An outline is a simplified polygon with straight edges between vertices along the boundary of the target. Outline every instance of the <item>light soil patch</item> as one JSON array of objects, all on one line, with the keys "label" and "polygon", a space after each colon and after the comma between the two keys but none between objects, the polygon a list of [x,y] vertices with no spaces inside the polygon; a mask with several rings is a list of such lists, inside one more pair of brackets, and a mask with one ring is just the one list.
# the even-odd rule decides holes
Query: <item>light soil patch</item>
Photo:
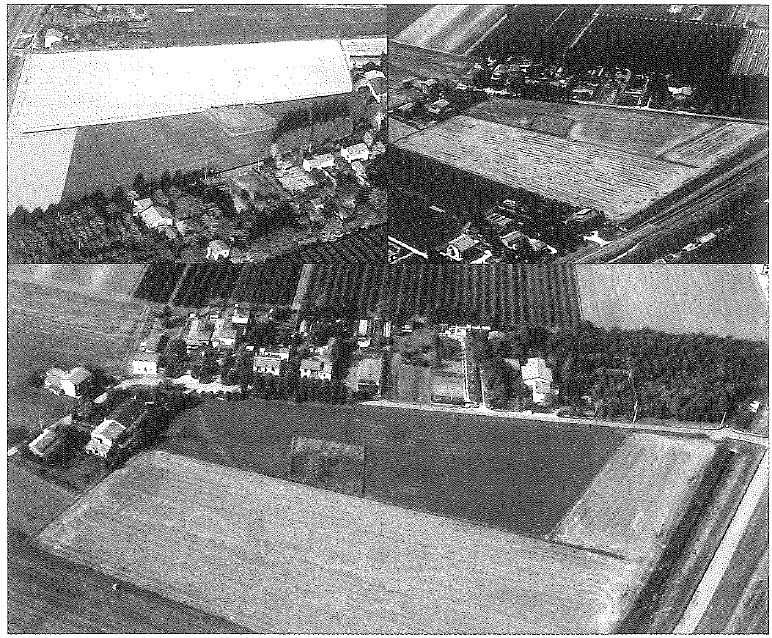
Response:
[{"label": "light soil patch", "polygon": [[559,524],[554,535],[556,540],[573,545],[607,552],[644,565],[655,562],[661,554],[668,540],[669,533],[679,521],[715,451],[715,447],[710,441],[693,439],[679,439],[647,434],[633,434],[614,453],[581,498]]},{"label": "light soil patch", "polygon": [[229,619],[257,632],[450,633],[611,633],[640,584],[638,567],[614,558],[382,504],[155,451],[136,458],[110,476],[40,535],[44,547],[56,554]]},{"label": "light soil patch", "polygon": [[581,264],[576,267],[582,318],[599,327],[635,330],[647,328],[674,333],[691,333],[698,332],[760,341],[768,338],[768,312],[766,299],[758,285],[758,280],[752,266],[745,264],[675,265],[593,265]]},{"label": "light soil patch", "polygon": [[7,212],[12,213],[19,204],[31,210],[37,207],[46,208],[49,204],[58,203],[62,197],[73,151],[77,131],[76,127],[64,129],[26,134],[8,134],[8,169]]}]

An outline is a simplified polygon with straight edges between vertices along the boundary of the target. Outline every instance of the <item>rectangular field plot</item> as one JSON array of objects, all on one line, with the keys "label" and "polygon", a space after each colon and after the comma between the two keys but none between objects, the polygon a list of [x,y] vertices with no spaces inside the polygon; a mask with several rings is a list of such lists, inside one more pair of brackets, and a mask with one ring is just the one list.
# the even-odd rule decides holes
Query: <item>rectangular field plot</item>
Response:
[{"label": "rectangular field plot", "polygon": [[8,277],[18,281],[29,282],[52,288],[71,291],[92,297],[126,301],[130,299],[147,266],[143,264],[96,264],[82,265],[60,264],[14,264],[8,268]]},{"label": "rectangular field plot", "polygon": [[295,437],[292,441],[289,462],[289,480],[345,494],[361,496],[364,488],[365,449],[361,446],[353,445],[343,445],[337,442],[306,437]]},{"label": "rectangular field plot", "polygon": [[704,332],[710,334],[762,341],[768,338],[768,315],[767,304],[751,266],[744,264],[678,265],[582,265],[576,265],[582,319],[604,328],[640,329],[647,328],[674,333]]},{"label": "rectangular field plot", "polygon": [[139,456],[105,480],[41,535],[41,542],[50,552],[231,620],[256,632],[363,633],[611,633],[640,584],[638,567],[613,558],[411,511],[158,452]]},{"label": "rectangular field plot", "polygon": [[522,189],[580,207],[589,207],[604,211],[614,218],[625,219],[676,188],[697,174],[697,169],[609,147],[600,152],[596,147],[579,142],[516,127],[508,126],[463,115],[398,140],[396,147],[493,181],[514,189]]},{"label": "rectangular field plot", "polygon": [[139,120],[202,111],[211,107],[253,103],[263,104],[328,95],[350,93],[352,86],[347,57],[338,40],[320,40],[228,45],[69,52],[50,55],[39,54],[26,57],[9,121],[9,130],[27,132]]},{"label": "rectangular field plot", "polygon": [[238,402],[213,402],[183,413],[174,421],[166,447],[171,451],[279,478],[287,477],[287,456],[293,437],[306,437],[365,447],[364,496],[379,501],[426,512],[468,520],[521,533],[543,536],[551,532],[581,495],[625,436],[608,428],[589,429],[568,424],[552,425],[540,422],[431,411],[369,406],[304,405],[250,400]]},{"label": "rectangular field plot", "polygon": [[700,480],[703,471],[713,456],[716,446],[705,440],[678,439],[646,434],[633,434],[617,449],[583,496],[574,506],[557,528],[554,539],[568,544],[607,552],[643,564],[657,560],[667,541],[668,533],[679,520]]},{"label": "rectangular field plot", "polygon": [[73,128],[25,134],[9,135],[8,142],[8,186],[7,195],[8,213],[13,212],[17,206],[25,206],[29,211],[37,207],[45,208],[50,204],[60,202],[64,189],[76,138],[77,129]]}]

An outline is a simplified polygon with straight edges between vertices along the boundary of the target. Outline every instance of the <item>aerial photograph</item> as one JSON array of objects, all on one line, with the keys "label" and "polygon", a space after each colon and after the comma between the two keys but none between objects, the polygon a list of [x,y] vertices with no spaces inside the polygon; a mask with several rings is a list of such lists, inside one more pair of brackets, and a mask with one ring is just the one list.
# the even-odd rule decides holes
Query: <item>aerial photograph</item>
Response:
[{"label": "aerial photograph", "polygon": [[768,263],[769,5],[520,4],[516,5],[390,5],[388,31],[388,262],[394,264],[426,261],[480,264],[509,263]]},{"label": "aerial photograph", "polygon": [[150,264],[10,264],[8,270],[7,581],[9,633],[318,633],[449,634],[768,633],[768,433],[769,267],[744,264],[687,265],[366,263],[351,265],[156,261]]},{"label": "aerial photograph", "polygon": [[152,260],[254,262],[332,263],[386,260],[385,99],[386,5],[151,5],[53,5],[8,5],[8,251],[10,263],[146,263]]}]

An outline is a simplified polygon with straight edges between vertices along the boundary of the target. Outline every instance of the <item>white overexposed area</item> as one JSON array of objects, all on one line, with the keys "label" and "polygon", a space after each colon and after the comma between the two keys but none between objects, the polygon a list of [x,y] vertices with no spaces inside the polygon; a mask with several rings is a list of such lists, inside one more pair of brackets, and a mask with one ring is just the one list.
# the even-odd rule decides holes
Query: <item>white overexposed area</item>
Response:
[{"label": "white overexposed area", "polygon": [[37,133],[9,135],[8,142],[8,183],[7,198],[9,215],[19,205],[32,209],[38,206],[45,208],[50,204],[60,202],[69,167],[77,131],[74,127]]},{"label": "white overexposed area", "polygon": [[262,104],[346,93],[352,90],[347,54],[338,40],[318,40],[230,45],[74,52],[30,55],[25,60],[9,122],[9,129],[18,133],[76,127],[189,113],[213,107],[253,103]]}]

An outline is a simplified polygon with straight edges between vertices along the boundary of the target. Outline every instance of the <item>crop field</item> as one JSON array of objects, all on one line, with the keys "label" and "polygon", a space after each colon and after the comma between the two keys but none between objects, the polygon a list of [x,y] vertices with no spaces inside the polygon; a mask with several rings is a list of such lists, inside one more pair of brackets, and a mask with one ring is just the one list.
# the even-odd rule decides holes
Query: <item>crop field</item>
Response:
[{"label": "crop field", "polygon": [[53,203],[59,202],[66,187],[67,174],[77,137],[77,128],[65,129],[35,133],[9,135],[7,147],[8,153],[8,188],[7,192],[8,214],[12,213],[20,204],[30,210],[38,206],[44,208]]},{"label": "crop field", "polygon": [[662,157],[670,161],[692,164],[698,163],[708,166],[714,166],[721,160],[736,153],[750,142],[764,136],[768,136],[768,128],[761,125],[742,122],[727,122],[722,125],[714,127],[703,133],[682,142],[671,147]]},{"label": "crop field", "polygon": [[507,7],[503,5],[440,5],[431,6],[427,11],[393,38],[398,42],[427,49],[461,55],[468,54],[493,26],[507,14]]},{"label": "crop field", "polygon": [[746,264],[678,265],[580,265],[575,269],[578,286],[582,319],[604,328],[640,329],[647,328],[674,333],[703,332],[718,335],[760,341],[768,340],[768,307],[752,267]]},{"label": "crop field", "polygon": [[207,165],[213,170],[224,170],[253,163],[267,154],[271,143],[271,130],[263,130],[235,138],[229,135],[220,127],[214,126],[205,113],[200,112],[158,118],[80,127],[77,132],[64,188],[66,197],[76,198],[100,189],[110,195],[118,184],[129,188],[138,172],[148,179],[158,179],[164,170],[195,170]]},{"label": "crop field", "polygon": [[406,321],[414,315],[429,315],[439,321],[485,323],[507,326],[522,325],[575,325],[578,321],[578,303],[573,271],[570,266],[525,266],[501,264],[489,266],[426,264],[413,264],[402,266],[367,265],[356,268],[338,268],[330,266],[315,266],[306,299],[311,306],[340,308],[344,313],[359,316],[378,309],[394,321]]},{"label": "crop field", "polygon": [[510,189],[520,189],[579,207],[589,207],[600,210],[617,219],[626,219],[697,175],[697,169],[627,152],[608,146],[602,153],[593,145],[462,115],[398,140],[395,148],[494,182]]},{"label": "crop field", "polygon": [[68,128],[147,119],[203,111],[208,108],[238,104],[261,104],[351,93],[352,84],[347,57],[338,40],[319,40],[210,46],[66,52],[50,55],[41,54],[26,56],[9,121],[9,130],[23,132]]},{"label": "crop field", "polygon": [[[567,104],[494,98],[471,107],[464,113],[469,116],[502,124],[530,129],[534,120],[539,116],[567,119],[574,123],[567,138],[573,141],[614,147],[633,153],[656,157],[668,149],[703,133],[717,129],[723,125],[723,120],[691,117],[676,114],[617,108],[591,104]],[[705,165],[708,161],[697,152],[670,159],[698,166]],[[739,123],[742,129],[762,131],[766,128],[760,125]]]},{"label": "crop field", "polygon": [[375,500],[440,515],[456,517],[539,537],[549,533],[578,499],[625,436],[611,429],[575,426],[462,414],[368,406],[300,405],[250,400],[224,403],[212,402],[180,415],[172,425],[167,447],[170,451],[279,478],[287,478],[287,457],[293,437],[301,436],[365,447],[364,495]]},{"label": "crop field", "polygon": [[644,434],[632,434],[617,449],[585,493],[559,525],[554,535],[555,540],[575,546],[604,551],[637,563],[646,564],[660,557],[669,533],[686,509],[699,482],[703,471],[713,456],[716,447],[708,441],[670,438]]},{"label": "crop field", "polygon": [[30,264],[15,264],[7,270],[9,279],[21,282],[28,282],[47,287],[75,292],[89,297],[111,299],[118,301],[125,301],[131,298],[134,290],[143,276],[146,266],[139,264],[91,264],[87,265],[57,264],[34,265]]},{"label": "crop field", "polygon": [[174,300],[174,304],[182,306],[199,307],[207,305],[212,299],[219,298],[250,302],[256,304],[291,305],[294,298],[300,275],[300,267],[292,265],[272,264],[189,264]]},{"label": "crop field", "polygon": [[106,479],[41,535],[42,545],[54,553],[154,591],[158,591],[207,612],[229,618],[255,632],[346,633],[611,633],[640,582],[638,567],[610,557],[527,538],[284,481],[158,452],[137,457]]},{"label": "crop field", "polygon": [[430,368],[412,365],[407,362],[403,362],[400,354],[395,353],[392,357],[389,369],[390,375],[391,397],[397,401],[427,404],[431,403],[431,386],[432,374]]},{"label": "crop field", "polygon": [[32,541],[18,534],[9,534],[7,549],[7,604],[8,634],[87,634],[110,633],[130,634],[209,633],[246,633],[245,629],[221,619],[125,583],[113,590],[115,579],[88,568],[54,556],[43,551]]},{"label": "crop field", "polygon": [[191,13],[176,13],[177,5],[148,5],[146,9],[151,36],[154,46],[171,46],[184,47],[205,45],[236,44],[248,42],[269,42],[284,40],[363,37],[386,34],[386,10],[383,6],[359,5],[299,5],[291,7],[279,5],[270,6],[263,10],[256,10],[252,5],[197,5]]},{"label": "crop field", "polygon": [[37,476],[14,459],[8,459],[7,464],[7,523],[9,528],[24,535],[35,536],[60,515],[77,500],[77,494]]}]

